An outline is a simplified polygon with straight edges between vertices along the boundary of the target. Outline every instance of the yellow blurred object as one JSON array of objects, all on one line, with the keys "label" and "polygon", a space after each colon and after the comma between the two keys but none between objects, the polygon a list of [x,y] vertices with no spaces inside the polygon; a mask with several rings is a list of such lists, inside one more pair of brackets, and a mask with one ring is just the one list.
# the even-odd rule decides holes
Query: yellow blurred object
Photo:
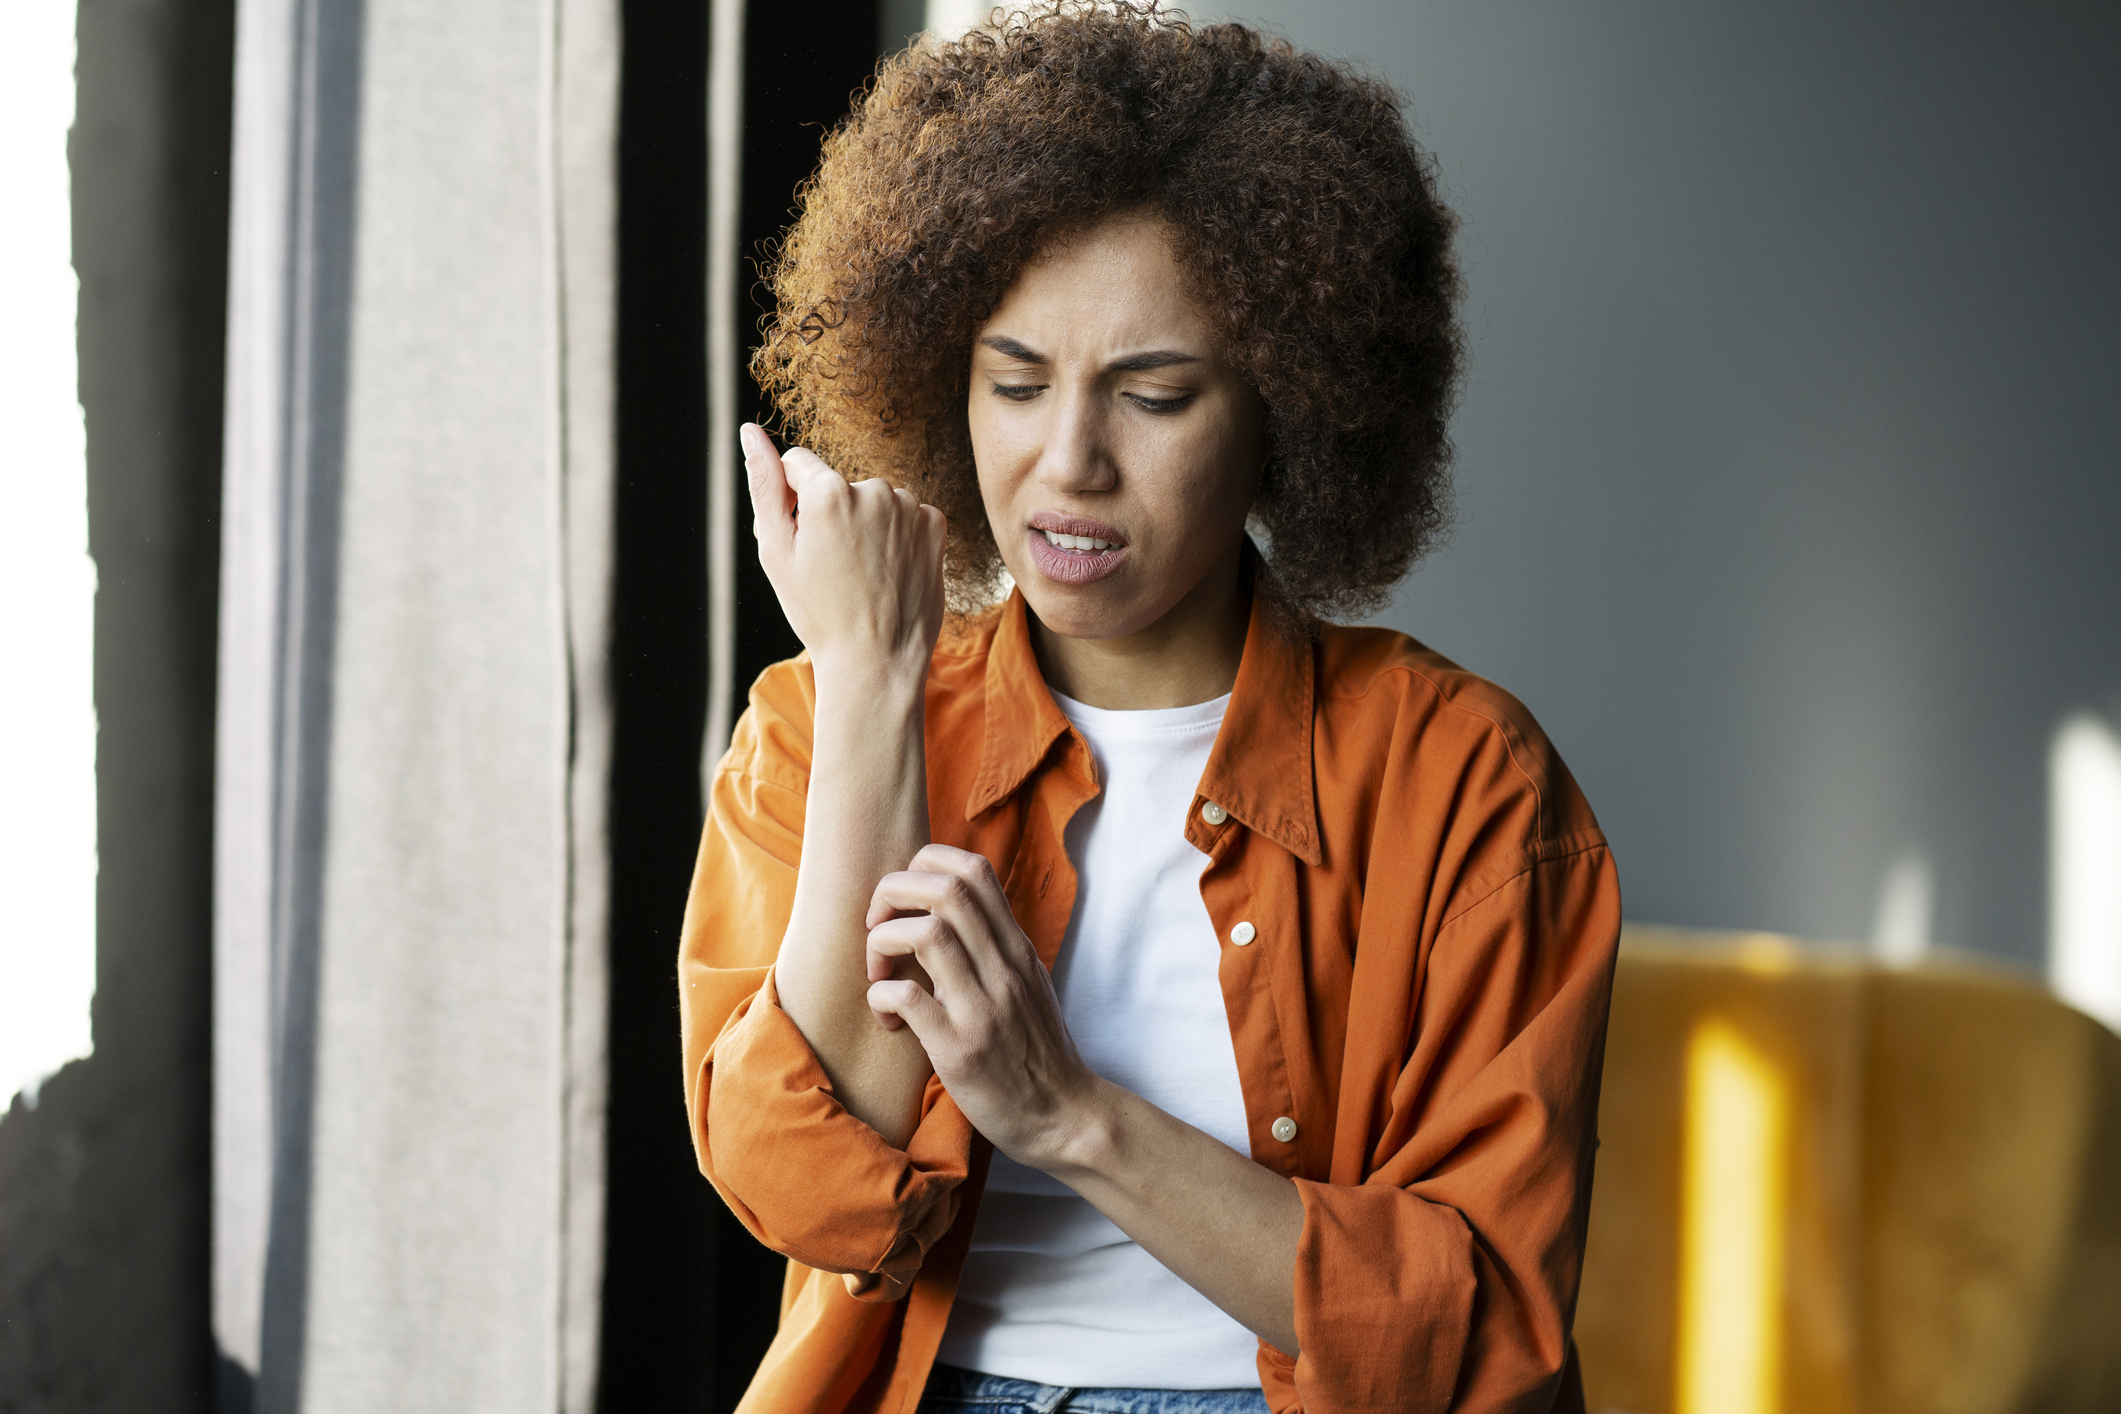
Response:
[{"label": "yellow blurred object", "polygon": [[1678,1414],[1774,1414],[1780,1404],[1787,1081],[1774,1062],[1721,1017],[1697,1024],[1687,1050],[1681,1229],[1677,1391]]},{"label": "yellow blurred object", "polygon": [[1590,1240],[1575,1327],[1591,1409],[1647,1414],[2101,1414],[2121,1410],[2121,1039],[2025,980],[1966,961],[1887,970],[1859,951],[1808,947],[1784,939],[1629,928],[1624,936],[1605,1065]]}]

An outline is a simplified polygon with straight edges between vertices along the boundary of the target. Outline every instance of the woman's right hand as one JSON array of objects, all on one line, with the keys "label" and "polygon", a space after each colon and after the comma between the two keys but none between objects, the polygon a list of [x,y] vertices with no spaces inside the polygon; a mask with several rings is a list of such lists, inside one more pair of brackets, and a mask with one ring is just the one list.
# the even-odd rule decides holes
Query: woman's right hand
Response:
[{"label": "woman's right hand", "polygon": [[941,511],[878,479],[849,483],[816,455],[797,447],[781,455],[762,428],[748,423],[740,429],[761,562],[790,624],[818,666],[853,669],[897,666],[924,674],[944,617],[942,571],[945,519]]}]

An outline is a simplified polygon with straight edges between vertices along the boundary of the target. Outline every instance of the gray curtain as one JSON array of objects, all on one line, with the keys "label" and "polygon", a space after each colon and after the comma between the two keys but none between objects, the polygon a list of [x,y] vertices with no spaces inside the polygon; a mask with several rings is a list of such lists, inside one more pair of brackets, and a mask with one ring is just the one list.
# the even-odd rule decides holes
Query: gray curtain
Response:
[{"label": "gray curtain", "polygon": [[593,1400],[603,1207],[605,811],[610,735],[606,656],[611,574],[615,153],[619,37],[616,0],[241,0],[233,184],[216,838],[215,1331],[223,1357],[223,1406],[276,1411],[586,1411]]}]

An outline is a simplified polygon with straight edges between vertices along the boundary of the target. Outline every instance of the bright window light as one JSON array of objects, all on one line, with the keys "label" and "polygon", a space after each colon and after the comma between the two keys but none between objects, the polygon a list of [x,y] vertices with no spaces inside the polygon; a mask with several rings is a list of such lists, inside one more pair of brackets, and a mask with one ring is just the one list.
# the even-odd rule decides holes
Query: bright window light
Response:
[{"label": "bright window light", "polygon": [[8,194],[0,228],[0,478],[0,659],[8,668],[0,701],[0,738],[7,743],[0,783],[0,898],[6,899],[6,923],[0,927],[0,1092],[35,1103],[38,1086],[59,1067],[91,1050],[90,1010],[95,984],[95,744],[91,654],[95,571],[88,554],[84,430],[78,398],[75,332],[78,286],[71,264],[67,134],[74,114],[75,4],[64,0],[9,6],[6,43],[0,43],[0,190]]},{"label": "bright window light", "polygon": [[994,5],[994,0],[927,0],[927,30],[943,38],[954,38],[986,21]]},{"label": "bright window light", "polygon": [[1729,1023],[1711,1018],[1695,1028],[1686,1057],[1676,1414],[1776,1414],[1780,1410],[1788,1116],[1787,1082],[1774,1063]]},{"label": "bright window light", "polygon": [[2050,981],[2056,993],[2070,1004],[2121,1031],[2121,742],[2108,724],[2088,714],[2065,721],[2053,740],[2050,758]]}]

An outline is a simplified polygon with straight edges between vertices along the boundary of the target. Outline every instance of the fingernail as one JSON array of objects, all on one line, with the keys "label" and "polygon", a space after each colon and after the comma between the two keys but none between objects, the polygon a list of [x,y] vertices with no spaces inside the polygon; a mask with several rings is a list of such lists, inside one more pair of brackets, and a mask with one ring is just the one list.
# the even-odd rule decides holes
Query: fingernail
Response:
[{"label": "fingernail", "polygon": [[747,458],[758,454],[757,439],[759,435],[759,430],[756,425],[748,422],[740,426],[740,444]]}]

